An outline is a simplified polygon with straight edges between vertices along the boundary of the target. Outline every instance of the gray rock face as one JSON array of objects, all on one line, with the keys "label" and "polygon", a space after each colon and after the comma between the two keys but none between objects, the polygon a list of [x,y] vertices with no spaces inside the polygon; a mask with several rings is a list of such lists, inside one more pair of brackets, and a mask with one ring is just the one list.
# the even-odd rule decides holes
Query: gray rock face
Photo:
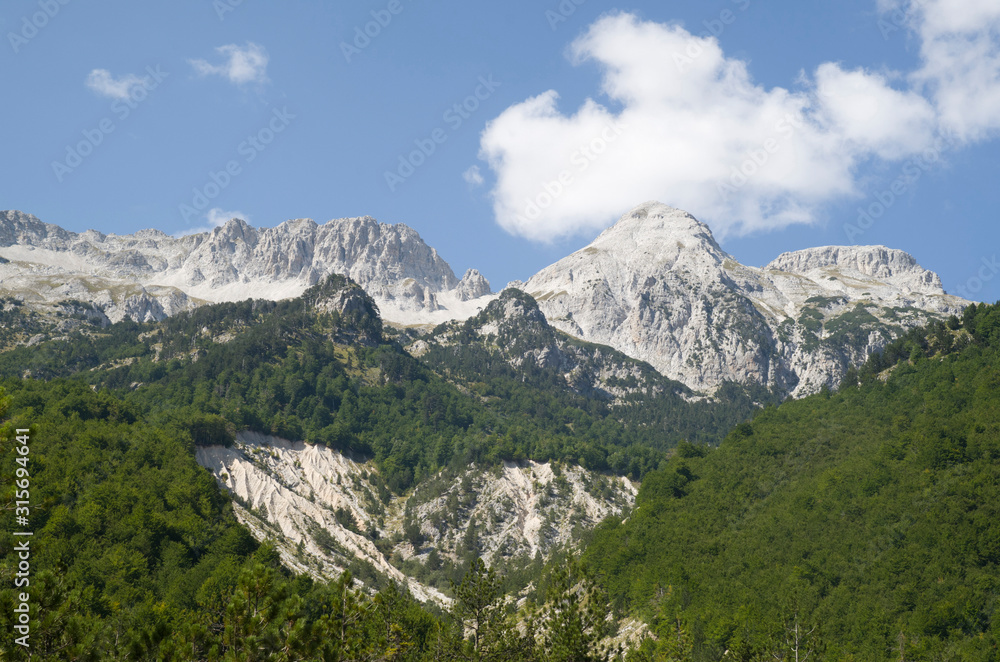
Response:
[{"label": "gray rock face", "polygon": [[920,267],[912,256],[902,251],[879,246],[848,247],[829,246],[782,254],[764,268],[765,271],[777,271],[799,274],[818,274],[825,270],[839,270],[846,273],[857,274],[913,293],[931,296],[943,294],[944,290],[938,275]]},{"label": "gray rock face", "polygon": [[271,229],[256,229],[236,218],[209,232],[175,238],[153,229],[129,235],[106,235],[93,230],[75,234],[17,211],[0,212],[0,256],[9,262],[0,265],[0,288],[6,293],[52,300],[72,288],[74,297],[99,304],[113,321],[127,316],[138,321],[160,318],[201,303],[240,300],[248,298],[282,299],[296,296],[331,273],[349,276],[371,294],[388,320],[403,323],[431,323],[472,314],[476,309],[475,299],[490,295],[489,282],[473,269],[459,282],[446,262],[408,226],[382,224],[369,217],[339,219],[320,225],[308,219],[291,220]]},{"label": "gray rock face", "polygon": [[521,286],[534,297],[552,325],[581,339],[609,345],[632,357],[648,362],[663,374],[699,390],[712,390],[725,381],[757,383],[798,396],[838,384],[849,366],[858,363],[906,329],[961,311],[968,302],[945,293],[937,275],[920,267],[910,255],[883,247],[826,247],[784,254],[762,269],[743,266],[719,247],[708,227],[685,212],[651,201],[630,211],[589,245],[538,273]]},{"label": "gray rock face", "polygon": [[491,294],[491,290],[490,285],[486,278],[476,269],[468,269],[456,288],[456,296],[463,301],[468,301],[485,297]]}]

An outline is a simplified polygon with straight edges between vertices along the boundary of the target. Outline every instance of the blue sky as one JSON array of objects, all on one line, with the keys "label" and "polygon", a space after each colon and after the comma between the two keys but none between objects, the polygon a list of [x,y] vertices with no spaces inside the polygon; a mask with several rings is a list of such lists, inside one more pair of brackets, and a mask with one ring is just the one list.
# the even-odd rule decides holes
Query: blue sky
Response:
[{"label": "blue sky", "polygon": [[[652,198],[684,208],[710,224],[727,250],[746,264],[762,265],[783,251],[830,244],[883,244],[911,252],[923,266],[939,272],[948,291],[991,302],[1000,298],[997,164],[1000,121],[1000,10],[981,0],[799,2],[742,0],[611,3],[603,0],[479,3],[374,0],[364,2],[189,0],[162,3],[8,0],[0,10],[0,68],[7,93],[0,115],[0,208],[20,209],[68,229],[124,233],[152,226],[173,234],[206,226],[235,211],[257,226],[272,226],[290,218],[327,219],[363,215],[414,227],[457,271],[478,267],[498,290],[584,245],[630,207]],[[589,144],[602,153],[581,158],[576,146]]]}]

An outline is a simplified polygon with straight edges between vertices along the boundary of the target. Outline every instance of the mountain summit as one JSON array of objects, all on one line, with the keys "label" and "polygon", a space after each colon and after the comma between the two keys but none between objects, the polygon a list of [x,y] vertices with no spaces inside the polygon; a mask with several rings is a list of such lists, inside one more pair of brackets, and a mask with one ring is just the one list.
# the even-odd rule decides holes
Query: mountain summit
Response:
[{"label": "mountain summit", "polygon": [[967,301],[945,294],[937,275],[920,267],[909,254],[882,247],[826,247],[784,254],[762,269],[744,266],[720,248],[708,227],[686,212],[655,202],[647,202],[629,211],[588,246],[546,268],[520,286],[535,297],[552,326],[585,340],[609,345],[630,356],[646,361],[666,376],[700,390],[712,390],[727,381],[759,383],[782,392],[802,394],[837,384],[849,365],[857,364],[900,332],[933,318],[960,312]]}]

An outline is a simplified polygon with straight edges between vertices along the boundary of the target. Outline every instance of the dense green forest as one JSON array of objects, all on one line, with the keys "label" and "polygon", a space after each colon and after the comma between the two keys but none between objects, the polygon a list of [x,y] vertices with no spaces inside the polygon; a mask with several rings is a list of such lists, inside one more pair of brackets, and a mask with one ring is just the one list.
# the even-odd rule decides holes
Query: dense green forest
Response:
[{"label": "dense green forest", "polygon": [[[193,458],[196,444],[229,443],[237,429],[250,429],[317,442],[376,459],[389,488],[401,492],[442,466],[525,458],[560,458],[607,470],[613,452],[626,462],[619,470],[641,476],[664,459],[663,451],[639,446],[622,423],[566,404],[550,416],[491,407],[463,392],[405,353],[384,331],[374,303],[359,287],[341,278],[333,278],[296,300],[277,303],[254,301],[207,307],[154,324],[126,323],[75,332],[0,354],[0,365],[12,420],[3,433],[4,504],[15,503],[17,459],[11,429],[30,426],[32,597],[38,609],[32,629],[32,652],[44,659],[367,659],[488,659],[513,646],[527,659],[599,655],[605,602],[595,585],[580,593],[581,570],[543,577],[533,592],[544,604],[524,607],[517,619],[531,631],[513,631],[514,613],[501,589],[509,585],[474,561],[466,565],[474,592],[455,586],[456,608],[450,613],[428,611],[392,584],[366,583],[382,590],[367,594],[347,575],[326,584],[283,571],[274,548],[258,545],[233,516],[231,502]],[[12,627],[17,594],[12,587],[19,556],[7,538],[0,545],[0,573],[5,579],[0,600],[4,653],[22,657]],[[487,615],[481,642],[463,639],[466,620]],[[1,511],[5,531],[15,530],[13,507]],[[31,318],[30,332],[45,332],[44,322]]]},{"label": "dense green forest", "polygon": [[[603,591],[575,564],[542,580],[540,605],[527,604],[517,616],[503,593],[499,574],[477,561],[454,591],[456,602],[449,612],[429,611],[390,583],[375,594],[359,591],[348,573],[328,583],[284,571],[272,546],[259,546],[233,517],[230,503],[193,457],[194,442],[188,429],[169,423],[150,427],[131,406],[76,381],[10,383],[0,402],[0,417],[11,414],[2,434],[3,504],[14,504],[16,469],[22,466],[30,476],[30,525],[16,525],[14,508],[0,510],[3,531],[31,530],[29,587],[13,587],[20,557],[9,534],[0,543],[0,660],[48,660],[489,660],[508,659],[513,650],[521,660],[604,660],[610,652],[599,642],[608,629]],[[28,591],[33,608],[28,650],[15,643],[15,609],[21,591]],[[12,430],[30,425],[30,454],[19,464]]]},{"label": "dense green forest", "polygon": [[634,511],[626,522],[606,522],[597,532],[584,557],[603,577],[614,607],[624,613],[640,613],[666,635],[683,631],[694,647],[693,660],[762,660],[781,653],[791,660],[791,643],[798,633],[800,655],[813,650],[813,660],[996,660],[1000,625],[1000,382],[1000,308],[973,305],[959,318],[910,332],[849,376],[837,394],[826,393],[764,409],[752,421],[737,426],[717,450],[683,445],[665,467],[645,477]]},{"label": "dense green forest", "polygon": [[[30,638],[35,659],[76,660],[692,660],[848,660],[998,660],[1000,574],[1000,308],[974,305],[960,318],[912,331],[846,377],[840,390],[768,407],[733,428],[720,446],[679,442],[660,431],[668,416],[685,417],[677,426],[716,425],[753,407],[746,391],[721,396],[732,408],[709,419],[665,388],[662,408],[646,413],[565,387],[550,370],[506,367],[470,342],[421,362],[408,355],[380,321],[372,299],[350,282],[336,277],[292,301],[213,305],[154,324],[120,323],[0,353],[7,423],[0,437],[4,531],[15,531],[16,472],[20,466],[31,476],[31,600],[37,607]],[[522,458],[556,459],[644,478],[635,510],[625,521],[607,521],[595,533],[580,563],[563,563],[537,574],[531,600],[505,595],[504,571],[471,560],[447,610],[423,606],[390,583],[362,589],[348,574],[326,583],[288,573],[271,544],[260,545],[235,521],[230,500],[193,458],[197,444],[228,443],[241,428],[318,442],[376,459],[388,488],[401,493],[443,467]],[[10,535],[0,542],[0,659],[29,659],[14,642],[16,551]],[[617,652],[605,640],[627,616],[647,621],[650,633],[635,650]],[[19,465],[13,429],[31,427],[31,457]]]}]

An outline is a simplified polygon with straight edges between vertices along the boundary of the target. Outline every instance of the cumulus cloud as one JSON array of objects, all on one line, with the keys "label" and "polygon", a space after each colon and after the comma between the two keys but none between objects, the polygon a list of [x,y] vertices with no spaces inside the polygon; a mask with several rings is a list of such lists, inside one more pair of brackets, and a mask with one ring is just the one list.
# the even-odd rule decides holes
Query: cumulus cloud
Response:
[{"label": "cumulus cloud", "polygon": [[212,64],[203,59],[188,60],[200,76],[219,75],[238,85],[253,83],[262,84],[268,81],[266,70],[269,60],[269,56],[264,48],[249,41],[244,47],[233,44],[217,47],[215,51],[223,56],[223,62],[219,64]]},{"label": "cumulus cloud", "polygon": [[128,99],[134,87],[146,85],[146,77],[128,74],[115,78],[107,69],[94,69],[89,74],[86,80],[87,87],[97,94],[117,100]]},{"label": "cumulus cloud", "polygon": [[962,141],[976,141],[995,136],[1000,127],[1000,4],[993,0],[915,0],[906,6],[910,21],[921,41],[922,66],[912,77],[915,83],[929,94],[937,107],[942,129]]},{"label": "cumulus cloud", "polygon": [[211,231],[217,227],[222,227],[229,219],[238,218],[248,222],[250,221],[248,216],[239,211],[227,211],[220,208],[212,208],[206,214],[206,225],[193,228],[189,228],[178,232],[174,235],[179,237]]},{"label": "cumulus cloud", "polygon": [[884,76],[858,70],[848,72],[833,64],[823,64],[817,70],[815,76],[818,116],[827,130],[842,137],[852,150],[872,152],[884,159],[897,159],[922,150],[931,142],[936,130],[936,115],[933,107],[925,98],[911,91],[899,91],[892,88]]},{"label": "cumulus cloud", "polygon": [[[573,63],[595,63],[602,71],[601,91],[614,102],[615,110],[590,98],[571,114],[559,109],[559,93],[553,89],[513,105],[489,123],[481,136],[480,155],[497,175],[492,200],[497,221],[509,232],[542,242],[600,229],[639,202],[655,198],[690,211],[711,222],[717,233],[744,232],[814,221],[821,206],[834,199],[857,194],[856,175],[859,165],[872,159],[899,160],[929,149],[942,129],[958,129],[960,121],[947,119],[950,106],[965,121],[973,121],[965,98],[951,101],[950,79],[929,67],[910,75],[864,69],[849,70],[829,62],[802,76],[795,90],[756,84],[745,62],[726,56],[716,38],[693,35],[681,26],[644,21],[627,12],[602,17],[570,46]],[[938,30],[949,41],[969,26],[976,26],[978,36],[960,41],[981,56],[977,61],[969,51],[954,55],[971,68],[975,62],[988,70],[953,76],[961,93],[971,92],[970,80],[988,81],[997,71],[982,63],[982,41],[995,45],[995,33],[983,32],[982,22],[997,12],[987,0],[948,0],[978,7],[961,20],[953,16],[929,29],[940,0],[921,0],[922,7],[906,11],[926,43]],[[979,99],[982,119],[974,122],[980,130],[988,119],[1000,121],[989,99]],[[925,54],[925,63],[938,61]]]}]

